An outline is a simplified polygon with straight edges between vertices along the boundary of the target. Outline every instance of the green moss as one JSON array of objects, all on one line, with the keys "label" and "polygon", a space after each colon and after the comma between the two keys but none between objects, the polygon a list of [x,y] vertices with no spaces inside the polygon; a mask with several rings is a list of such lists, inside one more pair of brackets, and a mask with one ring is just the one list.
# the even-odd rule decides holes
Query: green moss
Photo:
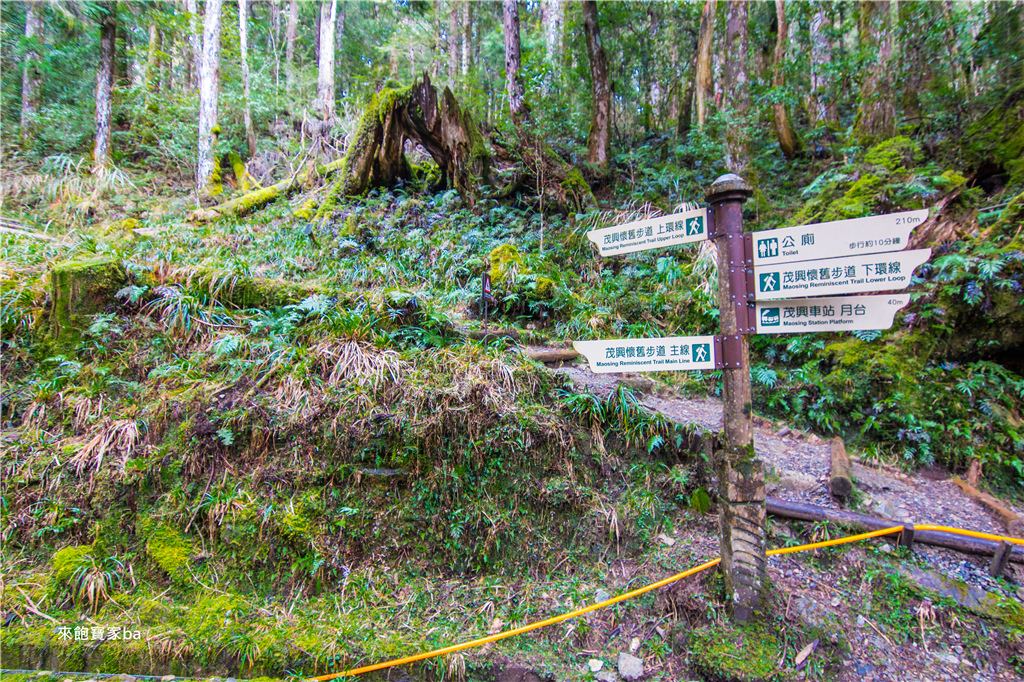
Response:
[{"label": "green moss", "polygon": [[538,276],[535,282],[536,286],[534,292],[536,298],[543,300],[549,300],[553,297],[554,291],[554,282],[549,278]]},{"label": "green moss", "polygon": [[891,172],[907,169],[919,164],[923,159],[923,155],[917,142],[904,136],[898,136],[882,142],[869,149],[865,156],[866,163],[882,167]]},{"label": "green moss", "polygon": [[510,279],[514,281],[517,274],[523,269],[524,263],[522,256],[514,244],[503,244],[493,249],[489,254],[488,258],[490,266],[489,274],[494,285],[501,285]]},{"label": "green moss", "polygon": [[215,156],[213,167],[206,190],[207,194],[212,197],[220,195],[223,193],[223,183],[220,159]]},{"label": "green moss", "polygon": [[852,185],[842,198],[838,199],[829,206],[821,220],[825,221],[838,220],[861,217],[872,212],[875,201],[885,187],[885,181],[877,175],[868,174],[863,176]]},{"label": "green moss", "polygon": [[992,229],[995,234],[1004,230],[1011,231],[1009,230],[1018,231],[1024,224],[1024,191],[1013,198],[1002,212],[997,222],[993,224]]},{"label": "green moss", "polygon": [[138,228],[139,224],[138,220],[134,218],[128,218],[115,221],[103,228],[103,233],[107,235],[116,236],[121,236],[129,233]]},{"label": "green moss", "polygon": [[782,647],[777,637],[762,625],[746,628],[734,628],[714,626],[696,630],[689,636],[689,647],[694,665],[702,674],[713,679],[724,679],[746,682],[781,679],[781,675],[776,671],[776,664],[783,654]]},{"label": "green moss", "polygon": [[169,574],[174,574],[179,568],[187,563],[193,549],[192,544],[174,529],[164,525],[159,525],[152,532],[146,545],[147,553],[159,567]]},{"label": "green moss", "polygon": [[72,260],[54,266],[50,273],[52,306],[50,321],[50,335],[61,350],[70,351],[78,344],[84,331],[91,324],[92,316],[103,311],[113,299],[115,293],[122,288],[127,281],[127,275],[124,267],[118,259],[107,257],[99,257],[86,260]]},{"label": "green moss", "polygon": [[51,578],[55,587],[62,586],[71,579],[74,573],[92,551],[91,545],[65,547],[54,554],[51,560]]}]

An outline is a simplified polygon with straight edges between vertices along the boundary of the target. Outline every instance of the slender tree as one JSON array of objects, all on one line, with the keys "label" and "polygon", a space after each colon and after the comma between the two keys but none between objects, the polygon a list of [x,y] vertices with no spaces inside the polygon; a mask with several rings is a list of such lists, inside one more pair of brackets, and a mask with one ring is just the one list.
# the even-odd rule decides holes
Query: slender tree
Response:
[{"label": "slender tree", "polygon": [[468,81],[468,77],[472,68],[473,53],[472,49],[473,39],[474,3],[470,0],[466,0],[463,4],[463,20],[462,61],[461,63],[464,86]]},{"label": "slender tree", "polygon": [[[163,47],[162,43],[163,33],[160,31],[155,18],[152,18],[148,28],[149,37],[148,50],[148,56],[146,70],[146,81],[147,89],[151,94],[160,91],[160,85]],[[156,7],[152,10],[156,12]]]},{"label": "slender tree", "polygon": [[248,62],[248,0],[238,0],[239,13],[238,17],[239,25],[239,37],[240,57],[243,87],[243,119],[248,149],[250,157],[255,156],[257,151],[256,138],[251,115],[250,96],[250,78]]},{"label": "slender tree", "polygon": [[728,101],[729,119],[726,132],[728,158],[725,166],[734,173],[743,174],[749,164],[750,154],[750,142],[747,123],[750,101],[747,67],[748,49],[748,4],[742,0],[728,0],[726,7],[727,23],[726,30],[724,76],[724,91]]},{"label": "slender tree", "polygon": [[203,28],[202,58],[200,65],[199,83],[200,97],[197,176],[197,187],[200,192],[206,189],[213,175],[215,163],[218,110],[221,23],[222,13],[222,0],[206,0]]},{"label": "slender tree", "polygon": [[197,0],[184,0],[186,12],[188,13],[188,49],[189,53],[188,74],[188,86],[194,89],[198,87],[198,79],[199,65],[201,57],[201,38],[199,32]]},{"label": "slender tree", "polygon": [[717,0],[706,0],[701,14],[698,37],[698,45],[694,73],[694,100],[697,118],[698,129],[703,129],[707,115],[707,100],[712,90],[712,47]]},{"label": "slender tree", "polygon": [[562,38],[564,19],[564,9],[562,0],[542,0],[541,7],[541,23],[544,31],[545,43],[545,55],[549,63],[555,64],[561,60],[562,54]]},{"label": "slender tree", "polygon": [[447,42],[447,72],[450,89],[456,90],[461,63],[461,52],[459,47],[461,8],[458,0],[448,0],[448,21],[446,34]]},{"label": "slender tree", "polygon": [[890,4],[888,0],[861,0],[860,7],[859,34],[863,50],[867,53],[868,63],[859,94],[859,107],[854,121],[853,136],[862,144],[866,145],[892,137],[895,132],[895,111],[890,70],[890,60],[892,49],[892,39],[890,27]]},{"label": "slender tree", "polygon": [[103,2],[100,7],[103,14],[100,24],[100,63],[97,72],[97,79],[95,99],[95,133],[93,158],[94,164],[94,172],[102,173],[110,164],[112,92],[117,30],[117,4],[113,2]]},{"label": "slender tree", "polygon": [[295,58],[295,50],[297,39],[298,18],[299,14],[297,0],[290,0],[286,22],[285,39],[285,72],[286,88],[289,92],[293,91],[296,85]]},{"label": "slender tree", "polygon": [[21,116],[20,120],[22,140],[26,144],[30,140],[38,103],[38,95],[41,82],[41,73],[38,67],[39,54],[36,50],[40,47],[42,35],[43,21],[41,4],[29,3],[26,9],[26,15],[24,35],[29,48],[25,54],[23,66],[22,85]]},{"label": "slender tree", "polygon": [[783,96],[785,86],[784,67],[786,56],[786,49],[789,38],[789,25],[786,18],[784,0],[775,0],[778,29],[774,57],[772,84],[774,99],[772,106],[773,126],[783,154],[788,158],[792,158],[801,152],[801,144],[791,123]]},{"label": "slender tree", "polygon": [[323,0],[320,7],[318,68],[317,93],[314,108],[325,120],[332,120],[335,116],[334,46],[335,28],[337,16],[337,0]]},{"label": "slender tree", "polygon": [[590,62],[592,102],[591,113],[591,124],[588,140],[588,162],[602,173],[607,172],[610,141],[611,109],[611,91],[608,61],[601,39],[596,0],[585,0],[582,4],[585,34],[588,56]]},{"label": "slender tree", "polygon": [[503,0],[503,24],[506,76],[506,88],[509,100],[510,113],[513,123],[518,127],[529,121],[530,113],[525,97],[521,71],[520,25],[517,0]]},{"label": "slender tree", "polygon": [[809,110],[812,123],[817,125],[824,124],[833,124],[837,121],[838,113],[832,88],[829,70],[831,61],[832,45],[830,33],[831,20],[824,4],[818,4],[810,23],[811,53],[811,62],[810,77],[811,89]]}]

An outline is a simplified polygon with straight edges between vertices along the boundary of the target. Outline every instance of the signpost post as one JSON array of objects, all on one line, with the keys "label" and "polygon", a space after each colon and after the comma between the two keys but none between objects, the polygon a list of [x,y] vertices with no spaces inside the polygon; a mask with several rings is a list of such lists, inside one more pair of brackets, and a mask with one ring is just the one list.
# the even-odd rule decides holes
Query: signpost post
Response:
[{"label": "signpost post", "polygon": [[748,334],[889,329],[897,312],[909,303],[910,294],[833,296],[839,294],[901,290],[909,286],[914,270],[930,257],[930,249],[903,251],[913,228],[928,219],[928,210],[922,210],[743,234],[742,204],[753,192],[739,176],[730,173],[717,178],[707,194],[708,207],[588,232],[604,257],[712,239],[718,248],[720,335],[574,342],[575,350],[586,356],[594,373],[722,369],[724,434],[714,453],[720,496],[721,563],[733,619],[747,621],[764,603],[767,575],[765,485],[764,466],[754,451]]},{"label": "signpost post", "polygon": [[719,488],[721,562],[732,617],[741,622],[747,621],[757,612],[765,597],[767,570],[765,538],[766,518],[764,464],[755,457],[753,438],[751,379],[749,366],[748,311],[752,292],[748,292],[747,259],[742,222],[742,203],[753,194],[751,188],[736,174],[728,174],[720,177],[713,183],[707,196],[713,223],[713,239],[717,240],[718,256],[720,325],[725,353],[722,382],[724,413],[724,440],[714,456]]}]

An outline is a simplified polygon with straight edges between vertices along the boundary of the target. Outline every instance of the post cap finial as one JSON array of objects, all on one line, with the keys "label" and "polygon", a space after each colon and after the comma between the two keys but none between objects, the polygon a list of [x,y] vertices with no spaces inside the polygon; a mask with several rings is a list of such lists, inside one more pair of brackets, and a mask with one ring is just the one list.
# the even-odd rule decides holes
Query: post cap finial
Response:
[{"label": "post cap finial", "polygon": [[713,182],[706,195],[706,200],[710,203],[716,203],[728,199],[737,199],[741,201],[753,195],[753,190],[739,175],[732,173],[728,173],[720,176]]}]

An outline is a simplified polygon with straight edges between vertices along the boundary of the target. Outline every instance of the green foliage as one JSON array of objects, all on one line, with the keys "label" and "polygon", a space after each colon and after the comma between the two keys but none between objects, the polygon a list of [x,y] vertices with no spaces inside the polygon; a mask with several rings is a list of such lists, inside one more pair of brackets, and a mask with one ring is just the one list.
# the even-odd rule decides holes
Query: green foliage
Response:
[{"label": "green foliage", "polygon": [[183,566],[187,563],[193,550],[192,544],[173,528],[166,525],[158,525],[151,531],[146,544],[146,550],[150,557],[164,572],[173,575]]}]

